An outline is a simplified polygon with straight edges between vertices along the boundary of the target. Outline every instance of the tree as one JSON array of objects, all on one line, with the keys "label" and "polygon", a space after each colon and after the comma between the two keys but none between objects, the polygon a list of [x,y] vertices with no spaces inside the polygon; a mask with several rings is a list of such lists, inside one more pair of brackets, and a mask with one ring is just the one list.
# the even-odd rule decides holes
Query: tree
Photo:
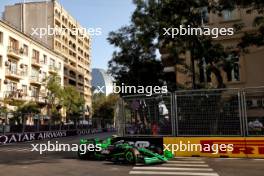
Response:
[{"label": "tree", "polygon": [[12,120],[18,124],[20,124],[21,125],[20,117],[21,119],[22,117],[22,131],[24,132],[25,117],[30,116],[34,116],[32,115],[38,114],[40,113],[40,109],[39,105],[34,102],[28,102],[19,106],[18,107],[15,112],[14,114],[14,118]]},{"label": "tree", "polygon": [[136,34],[136,30],[134,26],[127,26],[122,28],[115,32],[111,32],[109,35],[108,40],[111,44],[120,49],[120,51],[113,52],[113,57],[109,64],[109,69],[116,81],[117,85],[121,85],[123,83],[126,85],[142,86],[153,85],[162,85],[162,68],[161,61],[156,58],[155,49],[149,41],[150,45],[144,46],[138,41],[143,40]]},{"label": "tree", "polygon": [[61,109],[62,95],[63,90],[61,85],[60,82],[60,77],[56,74],[51,74],[44,80],[47,91],[46,101],[47,105],[47,113],[50,118],[51,116],[51,120],[54,121],[60,121],[61,119],[61,117],[59,111]]},{"label": "tree", "polygon": [[83,112],[83,110],[85,103],[84,99],[81,95],[76,89],[75,87],[71,86],[67,86],[63,88],[62,102],[64,109],[65,107],[66,113],[66,119],[69,120],[73,120],[75,124],[76,126],[77,124],[77,120],[79,119]]},{"label": "tree", "polygon": [[[198,1],[188,0],[181,0],[177,1],[171,0],[162,1],[152,0],[147,1],[139,0],[133,0],[136,7],[131,18],[131,22],[130,26],[122,27],[119,31],[110,33],[109,38],[110,43],[119,48],[119,50],[114,52],[112,60],[109,63],[109,67],[111,72],[118,81],[129,80],[137,85],[136,80],[141,80],[142,75],[138,74],[138,70],[143,68],[137,65],[137,71],[132,70],[137,63],[143,63],[150,60],[159,60],[155,54],[158,50],[161,54],[162,60],[170,60],[170,65],[183,65],[191,72],[193,88],[196,88],[195,71],[194,63],[195,59],[199,63],[203,62],[204,58],[208,65],[207,69],[216,76],[218,83],[217,87],[224,87],[223,79],[220,73],[221,67],[230,63],[224,58],[229,54],[220,44],[216,44],[212,42],[211,38],[200,35],[178,35],[173,38],[167,35],[163,35],[165,28],[184,26],[201,27],[203,23],[202,20],[204,15],[203,11],[205,7],[210,7],[209,0],[203,0]],[[144,75],[150,82],[154,80],[154,84],[161,82],[162,76],[162,69],[153,70],[156,72],[158,71],[158,75],[152,73],[151,67],[143,67],[151,74],[146,74]],[[189,51],[191,55],[192,66],[187,66],[183,61],[185,60],[179,56]],[[171,84],[171,82],[175,82],[175,77],[174,80],[167,80],[167,84]],[[213,55],[209,55],[206,53],[213,53]]]},{"label": "tree", "polygon": [[102,128],[106,127],[106,124],[113,124],[114,120],[114,113],[117,101],[118,101],[119,97],[115,94],[111,94],[107,96],[104,95],[104,94],[98,93],[100,94],[94,94],[92,98],[93,106],[92,104],[93,110],[93,119],[97,122],[95,123],[100,123],[100,126],[104,127]]}]

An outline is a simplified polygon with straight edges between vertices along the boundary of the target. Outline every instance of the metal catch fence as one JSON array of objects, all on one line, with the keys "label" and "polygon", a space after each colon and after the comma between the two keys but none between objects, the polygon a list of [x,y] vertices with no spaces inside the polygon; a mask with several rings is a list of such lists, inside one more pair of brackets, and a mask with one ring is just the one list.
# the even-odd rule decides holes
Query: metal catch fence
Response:
[{"label": "metal catch fence", "polygon": [[264,88],[258,88],[236,89],[191,90],[179,91],[173,93],[165,94],[153,95],[149,97],[136,95],[123,97],[122,101],[120,104],[121,110],[118,116],[118,130],[119,134],[125,136],[134,135],[139,136],[144,135],[185,136],[264,136]]}]

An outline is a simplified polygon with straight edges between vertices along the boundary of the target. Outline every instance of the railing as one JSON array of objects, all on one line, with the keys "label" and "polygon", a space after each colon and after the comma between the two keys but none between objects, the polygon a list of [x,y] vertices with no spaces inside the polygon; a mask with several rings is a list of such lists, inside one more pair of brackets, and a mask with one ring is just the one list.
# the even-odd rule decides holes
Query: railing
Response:
[{"label": "railing", "polygon": [[21,100],[26,99],[27,95],[21,90],[17,90],[15,91],[4,91],[4,97],[10,99],[17,99]]},{"label": "railing", "polygon": [[22,54],[20,49],[18,48],[13,48],[15,47],[8,46],[8,50],[7,48],[8,53],[13,53],[17,55],[18,55]]},{"label": "railing", "polygon": [[36,57],[32,57],[32,63],[35,64],[40,64],[40,59]]},{"label": "railing", "polygon": [[55,72],[59,69],[54,65],[49,65],[49,70],[51,71],[55,71]]},{"label": "railing", "polygon": [[[53,119],[53,117],[50,117],[46,115],[41,114],[29,113],[22,113],[10,112],[8,113],[0,113],[0,135],[4,134],[13,133],[21,133],[32,132],[47,131],[70,130],[95,129],[93,130],[98,131],[106,131],[113,128],[112,122],[108,120],[107,121],[103,119],[93,119],[93,123],[92,125],[92,121],[85,120],[86,123],[84,123],[83,117],[75,117],[76,119],[75,123],[72,121],[68,123],[62,122],[63,121]],[[99,123],[94,123],[96,122],[101,122]]]},{"label": "railing", "polygon": [[6,75],[13,75],[20,76],[24,76],[25,73],[21,70],[15,69],[6,69],[6,73],[5,71]]},{"label": "railing", "polygon": [[34,82],[40,82],[40,77],[38,76],[31,76],[30,80]]}]

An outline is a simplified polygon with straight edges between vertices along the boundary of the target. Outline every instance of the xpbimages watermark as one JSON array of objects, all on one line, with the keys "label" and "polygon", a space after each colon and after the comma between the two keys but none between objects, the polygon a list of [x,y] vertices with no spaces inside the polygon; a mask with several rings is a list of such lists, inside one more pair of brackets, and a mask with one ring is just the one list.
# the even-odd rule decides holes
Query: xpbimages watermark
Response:
[{"label": "xpbimages watermark", "polygon": [[32,148],[31,151],[34,152],[38,152],[42,155],[45,152],[80,152],[80,154],[84,154],[88,151],[102,151],[101,144],[79,144],[81,145],[75,144],[71,144],[59,143],[57,140],[55,143],[51,143],[49,140],[47,143],[37,144],[31,144]]},{"label": "xpbimages watermark", "polygon": [[37,36],[41,38],[42,38],[47,35],[50,36],[59,35],[63,35],[68,34],[69,31],[71,35],[76,36],[80,36],[78,37],[83,38],[85,37],[87,33],[91,36],[97,36],[102,35],[102,28],[99,27],[95,28],[74,28],[68,29],[70,28],[64,28],[56,27],[54,28],[49,25],[48,26],[47,28],[32,28],[31,31],[32,29],[31,35],[33,36]]},{"label": "xpbimages watermark", "polygon": [[113,93],[120,94],[118,93],[127,94],[143,94],[147,96],[151,96],[153,94],[158,94],[163,93],[161,94],[168,93],[167,86],[130,86],[126,85],[123,83],[120,85],[116,85],[116,83],[115,83],[111,86],[98,86],[94,87],[94,92],[97,93],[105,93],[105,90],[108,89],[108,90],[112,90]]},{"label": "xpbimages watermark", "polygon": [[196,144],[192,143],[189,141],[186,143],[185,143],[182,141],[178,142],[180,143],[168,144],[163,144],[164,151],[171,151],[172,153],[179,152],[209,152],[213,154],[217,154],[223,152],[232,152],[234,149],[234,144]]},{"label": "xpbimages watermark", "polygon": [[234,35],[234,28],[210,28],[206,26],[200,27],[191,27],[190,25],[184,26],[185,25],[181,25],[177,28],[173,27],[169,28],[163,28],[164,33],[162,34],[168,36],[169,36],[172,38],[176,38],[176,36],[180,35],[198,35],[202,36],[202,35],[206,36],[210,36],[213,38],[217,38],[220,36],[230,36]]}]

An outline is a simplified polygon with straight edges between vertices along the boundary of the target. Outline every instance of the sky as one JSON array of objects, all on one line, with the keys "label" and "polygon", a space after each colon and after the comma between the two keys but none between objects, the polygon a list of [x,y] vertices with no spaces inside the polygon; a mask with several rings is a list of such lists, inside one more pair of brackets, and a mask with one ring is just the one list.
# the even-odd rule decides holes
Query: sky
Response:
[{"label": "sky", "polygon": [[[111,58],[113,51],[116,49],[108,43],[107,38],[109,32],[114,31],[125,25],[128,25],[130,21],[130,18],[135,7],[132,3],[132,0],[57,0],[74,18],[78,20],[82,27],[87,28],[101,28],[102,34],[98,36],[92,36],[92,68],[100,68],[107,69],[108,62]],[[9,5],[20,2],[23,2],[23,0],[0,0],[0,11],[3,12],[5,5]],[[34,1],[40,1],[36,0]]]}]

